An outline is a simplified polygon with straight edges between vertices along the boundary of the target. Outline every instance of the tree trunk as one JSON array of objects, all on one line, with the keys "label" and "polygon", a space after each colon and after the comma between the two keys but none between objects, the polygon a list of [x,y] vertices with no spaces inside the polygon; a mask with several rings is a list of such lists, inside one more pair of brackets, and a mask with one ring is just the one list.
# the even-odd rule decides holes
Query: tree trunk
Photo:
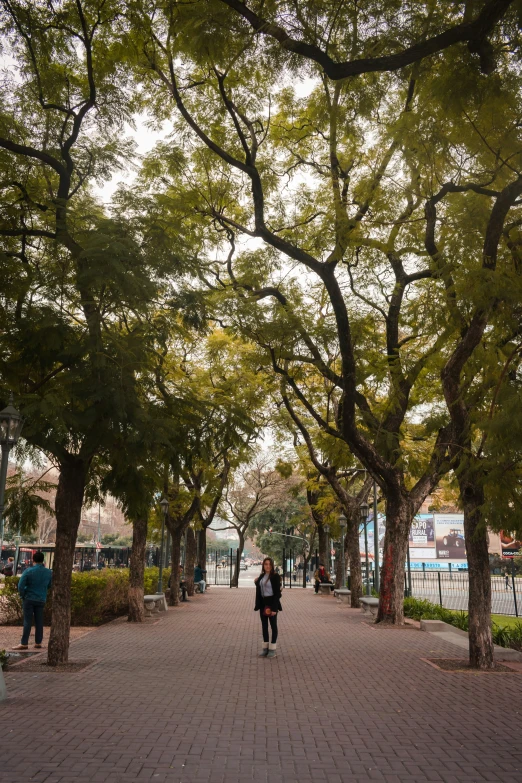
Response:
[{"label": "tree trunk", "polygon": [[53,567],[52,598],[52,618],[47,661],[51,667],[67,662],[68,658],[71,612],[71,582],[77,533],[80,522],[86,480],[90,462],[74,457],[70,457],[60,464],[60,473],[55,502],[56,526],[56,540]]},{"label": "tree trunk", "polygon": [[193,596],[195,591],[194,582],[194,572],[196,556],[196,540],[193,528],[189,526],[186,532],[186,544],[185,567],[185,578],[187,585],[187,591],[189,596]]},{"label": "tree trunk", "polygon": [[198,539],[198,562],[204,570],[206,569],[207,557],[207,548],[206,527],[201,528],[203,529],[198,530],[196,534]]},{"label": "tree trunk", "polygon": [[327,537],[326,533],[323,528],[322,524],[317,524],[318,532],[318,540],[319,560],[324,566],[326,570],[329,570],[329,553],[327,553]]},{"label": "tree trunk", "polygon": [[133,521],[133,538],[129,570],[129,606],[128,621],[140,623],[144,621],[144,573],[146,550],[147,528],[147,518],[144,517]]},{"label": "tree trunk", "polygon": [[360,552],[359,537],[359,524],[358,519],[348,518],[348,522],[345,540],[345,557],[348,560],[350,571],[351,608],[360,608],[360,599],[362,596],[362,576]]},{"label": "tree trunk", "polygon": [[169,603],[170,606],[179,606],[179,601],[180,566],[181,552],[181,540],[183,533],[183,527],[179,526],[170,525],[169,529],[171,534],[172,542],[172,562],[171,571]]},{"label": "tree trunk", "polygon": [[381,575],[380,598],[377,618],[376,622],[391,623],[395,625],[402,625],[404,621],[404,585],[405,563],[407,553],[408,537],[413,515],[408,503],[404,499],[394,502],[387,499],[386,528]]},{"label": "tree trunk", "polygon": [[334,584],[336,590],[343,586],[342,584],[341,561],[340,555],[336,560],[335,567],[335,573]]},{"label": "tree trunk", "polygon": [[233,575],[232,586],[234,587],[238,587],[239,579],[239,567],[241,560],[241,556],[243,552],[245,543],[245,537],[243,533],[238,530],[239,543],[237,552],[235,554],[235,559]]},{"label": "tree trunk", "polygon": [[494,650],[491,627],[491,583],[487,539],[487,529],[482,517],[481,508],[484,503],[483,490],[462,474],[459,481],[464,513],[464,526],[466,550],[469,573],[469,602],[468,606],[469,636],[469,660],[472,667],[483,670],[491,669],[494,665]]}]

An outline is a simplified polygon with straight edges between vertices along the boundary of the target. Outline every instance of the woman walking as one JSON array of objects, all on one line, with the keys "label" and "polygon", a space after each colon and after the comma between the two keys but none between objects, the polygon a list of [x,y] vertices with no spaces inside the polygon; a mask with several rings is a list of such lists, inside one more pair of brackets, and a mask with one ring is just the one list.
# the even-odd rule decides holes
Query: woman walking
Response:
[{"label": "woman walking", "polygon": [[[261,575],[255,579],[256,589],[256,600],[254,610],[260,612],[262,627],[263,647],[259,657],[276,657],[278,631],[277,622],[277,613],[282,610],[281,601],[281,577],[276,573],[273,559],[267,556],[263,561]],[[269,624],[271,631],[271,640],[269,640]]]}]

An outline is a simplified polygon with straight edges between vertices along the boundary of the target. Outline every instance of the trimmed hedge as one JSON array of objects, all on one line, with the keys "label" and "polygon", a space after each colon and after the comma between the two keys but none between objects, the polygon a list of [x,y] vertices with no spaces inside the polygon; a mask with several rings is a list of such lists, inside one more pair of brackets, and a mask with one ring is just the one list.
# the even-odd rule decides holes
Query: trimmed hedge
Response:
[{"label": "trimmed hedge", "polygon": [[[442,620],[463,630],[468,631],[468,614],[464,611],[453,611],[439,606],[423,599],[404,598],[404,615],[414,620],[429,619]],[[510,626],[500,626],[492,621],[492,630],[493,642],[500,646],[522,651],[522,621]]]},{"label": "trimmed hedge", "polygon": [[[99,625],[126,614],[128,610],[129,569],[106,569],[102,570],[71,574],[71,626],[92,626]],[[3,624],[22,625],[22,603],[17,591],[18,577],[6,577],[4,589],[0,593],[0,612]],[[156,593],[159,568],[145,568],[144,586],[145,594]],[[50,625],[52,609],[52,589],[49,594],[44,613],[44,622]],[[163,583],[165,588],[171,571],[166,568],[163,572]]]}]

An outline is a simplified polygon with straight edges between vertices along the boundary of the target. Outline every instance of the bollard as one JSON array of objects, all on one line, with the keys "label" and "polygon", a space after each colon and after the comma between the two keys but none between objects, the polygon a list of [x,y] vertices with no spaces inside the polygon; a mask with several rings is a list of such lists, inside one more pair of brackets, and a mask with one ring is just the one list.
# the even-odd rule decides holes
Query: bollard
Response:
[{"label": "bollard", "polygon": [[437,572],[438,580],[439,594],[439,598],[440,606],[442,607],[443,604],[442,599],[441,579],[441,575],[440,571]]}]

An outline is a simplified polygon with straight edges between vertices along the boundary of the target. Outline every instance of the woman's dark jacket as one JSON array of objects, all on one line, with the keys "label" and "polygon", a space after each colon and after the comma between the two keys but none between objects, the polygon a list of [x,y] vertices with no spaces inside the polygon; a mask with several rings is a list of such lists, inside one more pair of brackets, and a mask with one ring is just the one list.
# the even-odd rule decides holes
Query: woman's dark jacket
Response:
[{"label": "woman's dark jacket", "polygon": [[270,580],[272,587],[273,595],[265,598],[262,597],[260,583],[262,576],[257,579],[256,586],[256,597],[254,611],[260,610],[264,606],[269,606],[274,611],[282,611],[281,600],[280,602],[281,594],[281,578],[279,574],[275,573],[270,575]]}]

